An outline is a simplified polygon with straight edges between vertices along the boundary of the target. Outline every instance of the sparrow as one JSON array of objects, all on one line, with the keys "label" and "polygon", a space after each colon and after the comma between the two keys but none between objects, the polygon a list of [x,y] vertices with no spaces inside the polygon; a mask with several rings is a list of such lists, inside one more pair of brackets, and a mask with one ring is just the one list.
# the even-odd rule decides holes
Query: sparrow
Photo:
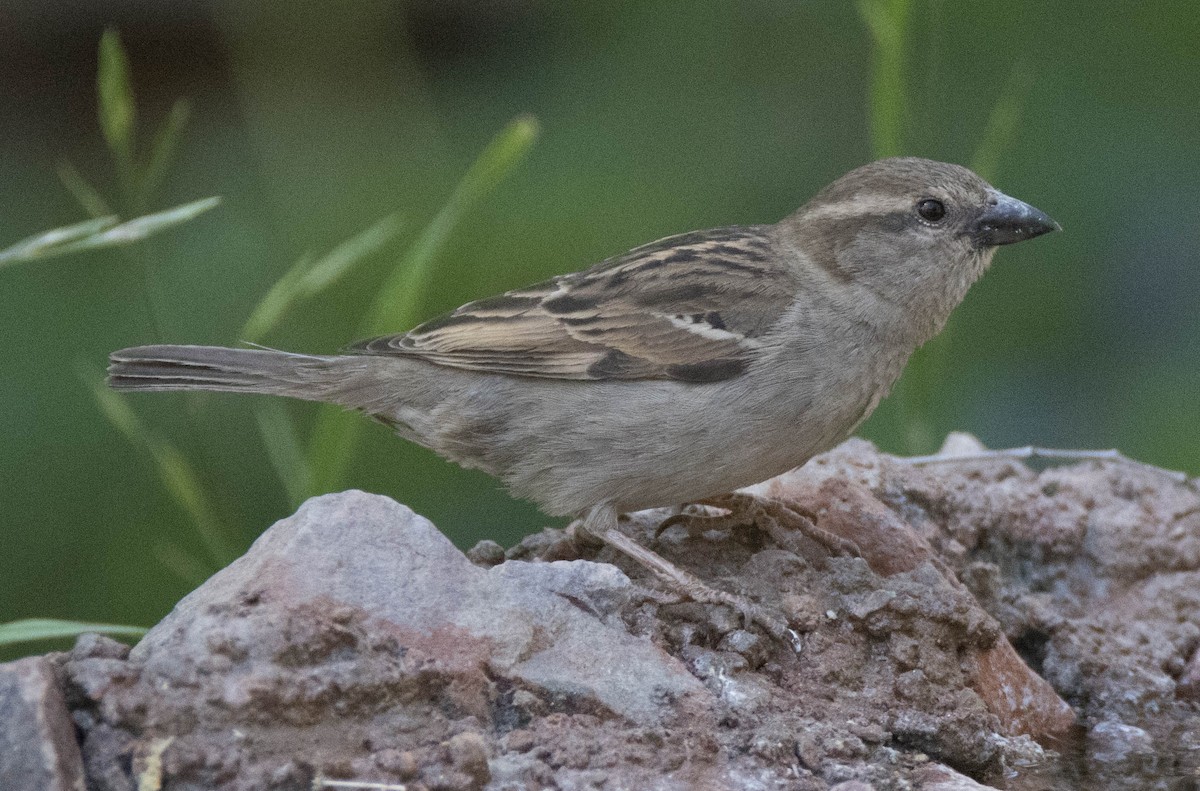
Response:
[{"label": "sparrow", "polygon": [[619,513],[710,500],[792,469],[847,438],[884,399],[912,353],[939,332],[971,286],[988,269],[996,248],[1061,229],[1044,212],[1000,192],[965,167],[918,158],[890,158],[866,164],[835,180],[795,212],[774,224],[724,227],[665,237],[579,271],[464,305],[407,332],[363,341],[339,355],[310,355],[263,349],[170,345],[134,346],[111,354],[108,383],[121,391],[207,390],[275,395],[337,404],[366,414],[451,461],[489,473],[552,516],[578,516],[589,533],[611,535]]}]

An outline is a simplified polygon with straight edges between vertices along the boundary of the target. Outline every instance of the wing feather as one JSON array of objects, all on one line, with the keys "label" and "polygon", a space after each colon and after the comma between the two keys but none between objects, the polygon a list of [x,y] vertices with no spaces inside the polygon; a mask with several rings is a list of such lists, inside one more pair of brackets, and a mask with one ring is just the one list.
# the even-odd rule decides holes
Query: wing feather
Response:
[{"label": "wing feather", "polygon": [[465,305],[404,334],[381,337],[358,343],[352,350],[366,354],[415,356],[440,365],[484,372],[563,379],[676,379],[701,382],[728,378],[742,372],[762,346],[762,338],[795,299],[797,286],[789,270],[777,261],[770,225],[723,228],[668,237],[605,261],[589,269]]}]

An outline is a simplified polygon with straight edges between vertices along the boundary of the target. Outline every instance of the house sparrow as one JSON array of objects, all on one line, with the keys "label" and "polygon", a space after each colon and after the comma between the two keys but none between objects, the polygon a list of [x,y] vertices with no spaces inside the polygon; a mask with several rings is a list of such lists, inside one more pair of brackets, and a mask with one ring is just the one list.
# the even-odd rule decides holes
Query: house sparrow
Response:
[{"label": "house sparrow", "polygon": [[997,247],[1060,229],[1045,213],[998,191],[964,167],[917,158],[892,158],[870,163],[841,177],[788,217],[773,225],[735,226],[669,236],[574,273],[465,305],[406,333],[363,341],[343,355],[318,356],[259,349],[161,345],[129,348],[111,354],[109,384],[120,391],[207,390],[268,394],[335,403],[368,414],[452,461],[491,474],[551,515],[580,515],[589,531],[603,537],[623,512],[713,498],[794,468],[849,436],[885,397],[914,350],[939,332],[972,283],[986,270]]}]

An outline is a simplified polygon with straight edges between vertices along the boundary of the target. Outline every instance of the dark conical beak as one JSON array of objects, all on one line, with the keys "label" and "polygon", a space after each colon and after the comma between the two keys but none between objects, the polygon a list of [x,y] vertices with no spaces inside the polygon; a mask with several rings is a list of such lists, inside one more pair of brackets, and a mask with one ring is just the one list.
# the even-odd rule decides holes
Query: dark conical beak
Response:
[{"label": "dark conical beak", "polygon": [[991,246],[1004,245],[1031,239],[1049,232],[1061,230],[1061,226],[1042,211],[1028,204],[999,192],[995,192],[991,203],[977,221],[975,234],[980,246]]}]

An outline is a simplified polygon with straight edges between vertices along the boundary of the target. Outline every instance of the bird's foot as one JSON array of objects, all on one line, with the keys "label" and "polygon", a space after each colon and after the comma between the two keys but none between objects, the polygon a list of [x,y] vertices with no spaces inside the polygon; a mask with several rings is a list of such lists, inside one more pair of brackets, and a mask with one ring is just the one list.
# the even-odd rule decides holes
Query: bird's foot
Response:
[{"label": "bird's foot", "polygon": [[695,504],[725,510],[726,514],[712,515],[682,513],[669,517],[660,524],[656,532],[656,538],[669,528],[676,525],[683,525],[691,536],[697,536],[711,530],[753,525],[767,533],[776,544],[813,563],[819,563],[823,558],[814,553],[814,543],[825,549],[828,554],[861,557],[859,547],[852,542],[818,526],[816,514],[795,505],[777,499],[736,492],[702,500]]},{"label": "bird's foot", "polygon": [[640,565],[662,582],[668,590],[685,600],[728,606],[738,612],[746,624],[757,623],[772,637],[795,645],[798,638],[789,627],[787,619],[775,609],[755,603],[747,598],[711,587],[694,575],[682,569],[618,530],[616,513],[610,506],[597,506],[571,525],[567,531],[576,543],[585,543],[588,539],[601,541]]},{"label": "bird's foot", "polygon": [[670,588],[690,600],[702,603],[726,605],[733,608],[741,615],[745,623],[757,623],[775,639],[794,641],[794,633],[789,628],[787,619],[778,611],[751,601],[747,598],[708,586],[696,576],[671,563],[659,555],[647,549],[615,528],[609,528],[600,537],[611,546],[631,558],[652,573]]}]

